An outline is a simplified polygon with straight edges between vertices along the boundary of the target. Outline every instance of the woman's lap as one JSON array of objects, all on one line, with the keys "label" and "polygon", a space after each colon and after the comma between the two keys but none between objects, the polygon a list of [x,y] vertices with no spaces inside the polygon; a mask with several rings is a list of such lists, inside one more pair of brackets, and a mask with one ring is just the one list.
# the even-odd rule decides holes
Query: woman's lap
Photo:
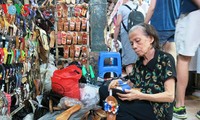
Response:
[{"label": "woman's lap", "polygon": [[[150,102],[146,101],[123,101],[117,98],[119,97],[115,96],[114,96],[117,100],[120,107],[119,106],[119,110],[117,116],[117,120],[125,120],[129,119],[132,120],[137,119],[135,120],[139,119],[144,120],[150,119],[148,120],[156,120],[155,115],[153,112],[152,105],[151,107]],[[101,88],[100,86],[99,92],[101,101],[100,99],[100,105],[103,106],[103,102],[109,94],[108,89],[108,87],[106,86],[102,86]]]}]

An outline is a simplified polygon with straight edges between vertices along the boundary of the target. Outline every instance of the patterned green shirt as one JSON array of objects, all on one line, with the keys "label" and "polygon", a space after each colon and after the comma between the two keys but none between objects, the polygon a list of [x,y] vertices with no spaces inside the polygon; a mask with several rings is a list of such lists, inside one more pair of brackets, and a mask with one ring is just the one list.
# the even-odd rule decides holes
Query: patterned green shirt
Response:
[{"label": "patterned green shirt", "polygon": [[[130,75],[131,80],[134,84],[134,87],[139,88],[141,88],[141,91],[144,93],[149,94],[153,94],[160,93],[165,91],[164,85],[165,81],[169,79],[170,78],[174,78],[176,81],[176,73],[174,60],[172,56],[171,55],[158,50],[156,50],[155,53],[154,58],[147,63],[147,65],[143,65],[143,58],[140,58],[136,63],[133,69],[133,71]],[[152,106],[154,112],[158,120],[165,120],[167,117],[168,119],[169,112],[172,112],[173,104],[171,103],[166,103],[150,102]]]}]

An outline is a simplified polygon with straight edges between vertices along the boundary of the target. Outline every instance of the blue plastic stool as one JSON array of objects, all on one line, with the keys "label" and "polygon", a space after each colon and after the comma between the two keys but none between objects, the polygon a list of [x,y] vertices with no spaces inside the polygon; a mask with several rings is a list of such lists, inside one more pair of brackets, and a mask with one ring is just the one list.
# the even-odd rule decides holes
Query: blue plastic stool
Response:
[{"label": "blue plastic stool", "polygon": [[[117,77],[121,77],[122,71],[122,66],[120,53],[116,52],[100,52],[99,54],[98,69],[98,74],[100,78],[104,78],[105,73],[109,72],[113,72],[116,73]],[[104,65],[104,60],[109,58],[113,58],[112,64],[107,66]]]}]

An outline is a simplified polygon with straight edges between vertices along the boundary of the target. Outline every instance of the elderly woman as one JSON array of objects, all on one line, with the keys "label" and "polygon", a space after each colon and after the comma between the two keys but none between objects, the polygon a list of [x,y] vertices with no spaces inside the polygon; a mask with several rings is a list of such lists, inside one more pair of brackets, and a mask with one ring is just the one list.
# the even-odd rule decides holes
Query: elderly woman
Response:
[{"label": "elderly woman", "polygon": [[[140,24],[135,26],[130,30],[129,34],[130,42],[132,47],[139,57],[133,69],[132,74],[128,77],[130,78],[129,82],[132,83],[131,87],[136,88],[140,88],[140,91],[133,89],[124,91],[127,93],[123,94],[117,93],[116,97],[120,105],[119,110],[117,116],[117,120],[168,120],[172,119],[173,110],[173,106],[172,102],[174,101],[175,91],[175,85],[176,75],[174,59],[170,54],[163,52],[159,50],[159,42],[158,37],[155,30],[151,25],[145,24]],[[108,89],[111,89],[118,84],[118,80],[113,80],[108,87],[102,86],[99,90],[101,100],[105,100],[108,95]]]}]

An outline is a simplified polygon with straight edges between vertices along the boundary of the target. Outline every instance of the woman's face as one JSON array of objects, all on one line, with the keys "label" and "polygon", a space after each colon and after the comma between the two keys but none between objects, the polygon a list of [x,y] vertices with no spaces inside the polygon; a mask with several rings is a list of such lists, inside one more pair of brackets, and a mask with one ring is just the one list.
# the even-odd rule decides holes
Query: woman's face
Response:
[{"label": "woman's face", "polygon": [[194,0],[194,1],[199,8],[200,8],[200,0]]},{"label": "woman's face", "polygon": [[132,47],[138,56],[141,57],[145,55],[152,47],[152,44],[154,40],[152,37],[145,35],[145,34],[141,28],[137,28],[137,29],[130,33],[129,36],[130,42],[132,46]]}]

